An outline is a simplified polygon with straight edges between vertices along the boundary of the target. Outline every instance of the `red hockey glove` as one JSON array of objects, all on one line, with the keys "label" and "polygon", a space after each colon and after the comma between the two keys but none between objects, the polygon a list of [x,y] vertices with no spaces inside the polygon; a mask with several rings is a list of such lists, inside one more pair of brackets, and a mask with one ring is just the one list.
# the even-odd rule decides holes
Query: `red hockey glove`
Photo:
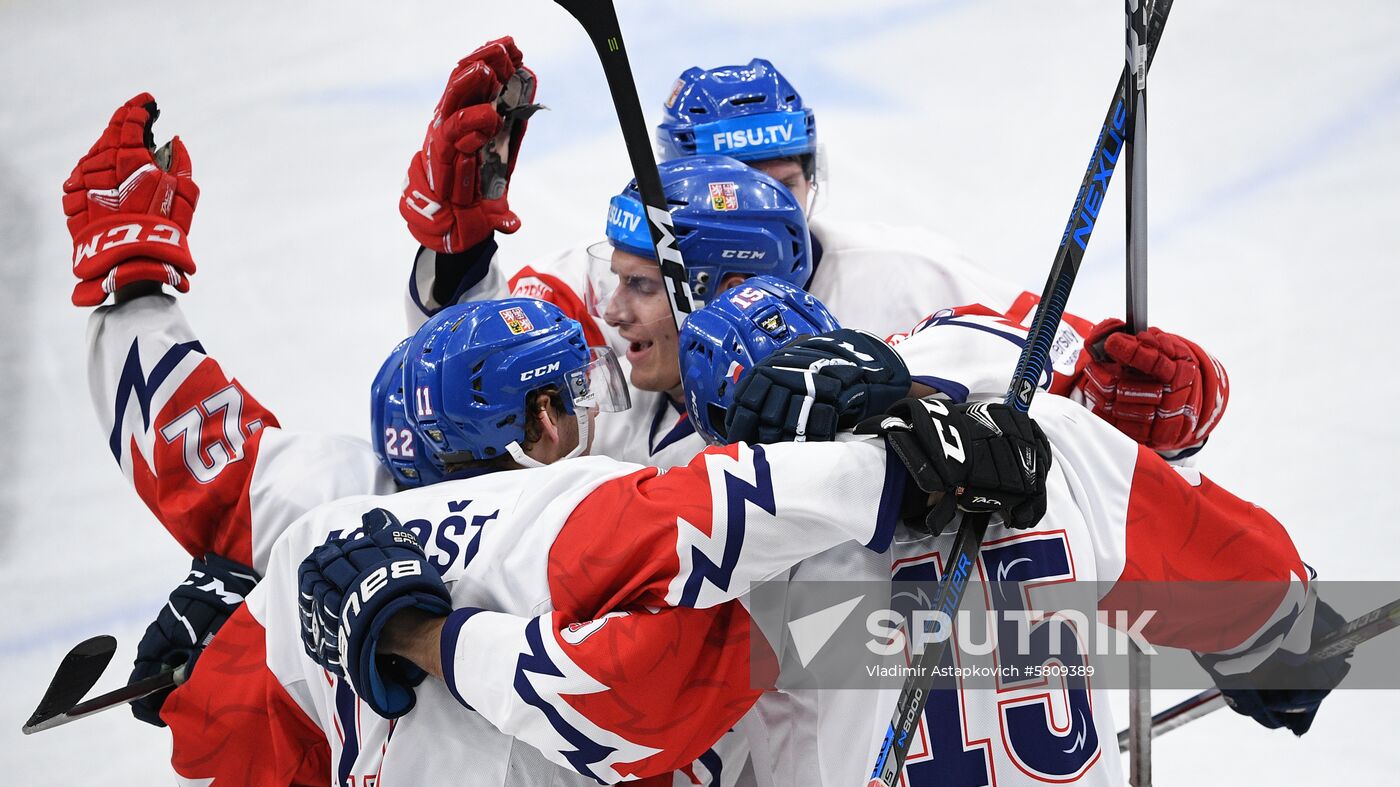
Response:
[{"label": "red hockey glove", "polygon": [[1076,392],[1092,411],[1141,444],[1158,452],[1174,451],[1200,445],[1218,423],[1228,401],[1228,378],[1222,365],[1193,342],[1153,327],[1137,335],[1126,333],[1123,320],[1109,319],[1097,324],[1085,342],[1093,358],[1076,383]]},{"label": "red hockey glove", "polygon": [[182,293],[189,290],[188,276],[196,271],[186,239],[200,191],[191,177],[191,160],[178,136],[156,151],[151,127],[159,113],[153,96],[142,92],[117,109],[104,133],[77,165],[64,185],[63,205],[74,246],[73,271],[79,280],[71,299],[77,306],[96,306],[122,286],[139,281],[153,281],[173,286]]},{"label": "red hockey glove", "polygon": [[414,237],[426,247],[441,253],[461,253],[487,239],[493,231],[514,233],[521,222],[508,206],[508,185],[529,118],[539,107],[533,103],[536,90],[536,75],[522,64],[522,56],[510,36],[488,43],[458,63],[449,80],[426,134],[422,149],[413,156],[399,209]]}]

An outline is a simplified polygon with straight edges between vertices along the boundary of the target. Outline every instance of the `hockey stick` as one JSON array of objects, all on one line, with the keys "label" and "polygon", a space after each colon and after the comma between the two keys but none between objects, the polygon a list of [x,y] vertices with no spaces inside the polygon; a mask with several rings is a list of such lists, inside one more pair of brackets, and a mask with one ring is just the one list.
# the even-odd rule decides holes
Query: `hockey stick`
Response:
[{"label": "hockey stick", "polygon": [[[1355,649],[1358,645],[1392,629],[1400,627],[1400,598],[1346,623],[1343,627],[1322,640],[1318,645],[1309,651],[1307,662],[1318,662]],[[1209,714],[1225,706],[1226,702],[1219,689],[1213,688],[1202,692],[1157,714],[1152,717],[1151,734],[1156,737],[1195,719]],[[1129,746],[1129,730],[1121,730],[1117,736],[1121,752]]]},{"label": "hockey stick", "polygon": [[[1125,64],[1077,196],[1006,398],[1006,404],[1026,412],[1040,380],[1072,286],[1122,148],[1131,83],[1131,69]],[[892,787],[897,782],[949,639],[944,637],[915,656],[873,768],[868,787]],[[932,608],[952,617],[961,604],[970,573],[989,524],[988,515],[978,514],[966,516],[953,544],[945,574],[936,591]],[[1148,32],[1146,68],[1149,67],[1173,0],[1156,0]]]},{"label": "hockey stick", "polygon": [[668,209],[619,25],[613,0],[554,0],[580,23],[594,45],[607,80],[638,189],[645,207],[651,236],[662,275],[671,284],[667,291],[678,333],[686,316],[695,309],[687,271],[676,241],[672,219]]},{"label": "hockey stick", "polygon": [[1127,63],[1134,76],[1129,113],[1128,159],[1126,163],[1128,186],[1126,193],[1127,236],[1127,265],[1126,280],[1127,298],[1126,321],[1130,332],[1138,333],[1147,329],[1147,172],[1146,149],[1147,144],[1146,39],[1146,21],[1149,14],[1148,0],[1125,0],[1125,15],[1127,22]]},{"label": "hockey stick", "polygon": [[154,693],[183,684],[188,675],[187,665],[164,671],[83,702],[78,702],[98,681],[116,651],[116,639],[107,635],[100,635],[78,644],[65,656],[37,708],[20,730],[26,735],[66,724],[72,721],[137,700]]},{"label": "hockey stick", "polygon": [[[1138,333],[1147,328],[1147,185],[1146,154],[1147,132],[1146,53],[1148,0],[1125,0],[1126,66],[1133,79],[1128,110],[1129,120],[1126,203],[1126,291],[1126,321],[1129,332]],[[1152,787],[1151,751],[1152,729],[1150,659],[1133,641],[1129,647],[1129,782],[1132,787]]]}]

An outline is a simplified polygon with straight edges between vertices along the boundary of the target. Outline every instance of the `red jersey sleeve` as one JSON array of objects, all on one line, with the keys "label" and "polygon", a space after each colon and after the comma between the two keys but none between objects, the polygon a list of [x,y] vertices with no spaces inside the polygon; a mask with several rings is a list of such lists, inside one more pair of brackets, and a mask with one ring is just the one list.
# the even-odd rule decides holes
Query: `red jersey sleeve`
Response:
[{"label": "red jersey sleeve", "polygon": [[1190,468],[1174,468],[1148,448],[1139,447],[1127,512],[1124,568],[1112,590],[1101,599],[1101,609],[1125,611],[1134,618],[1149,609],[1156,613],[1141,631],[1149,642],[1206,653],[1249,655],[1261,660],[1257,647],[1272,644],[1292,630],[1309,604],[1309,571],[1284,527],[1263,508],[1241,499]]},{"label": "red jersey sleeve", "polygon": [[[560,611],[531,619],[470,608],[455,611],[444,627],[442,646],[446,682],[456,698],[505,732],[532,745],[561,765],[607,782],[656,776],[691,767],[745,714],[771,680],[777,663],[765,641],[751,642],[749,616],[737,601],[710,608],[615,611],[584,622]],[[759,654],[756,668],[750,668],[753,653]]]},{"label": "red jersey sleeve", "polygon": [[278,426],[277,419],[207,355],[169,296],[149,296],[121,305],[100,309],[94,314],[89,331],[89,370],[93,399],[114,457],[144,502],[179,543],[194,557],[214,552],[244,563],[253,564],[252,531],[248,493],[264,430]]},{"label": "red jersey sleeve", "polygon": [[169,695],[160,714],[172,732],[172,764],[177,774],[187,780],[211,780],[212,785],[238,785],[245,787],[325,786],[331,781],[330,750],[324,734],[287,692],[266,665],[266,633],[245,607],[237,609],[202,654],[189,680]]},{"label": "red jersey sleeve", "polygon": [[852,540],[883,552],[892,538],[907,475],[899,461],[888,461],[883,442],[856,441],[750,446],[743,444],[709,448],[688,464],[663,472],[651,467],[601,484],[573,510],[549,549],[548,580],[555,609],[576,611],[584,618],[630,605],[703,607],[723,603],[745,593],[751,582],[771,578],[805,558]]},{"label": "red jersey sleeve", "polygon": [[115,459],[149,509],[188,553],[199,558],[211,551],[249,565],[264,574],[272,543],[291,521],[319,504],[352,494],[382,494],[394,491],[393,483],[366,441],[334,435],[294,434],[281,429],[276,418],[203,349],[170,296],[149,296],[95,312],[89,329],[89,368],[92,397]]}]

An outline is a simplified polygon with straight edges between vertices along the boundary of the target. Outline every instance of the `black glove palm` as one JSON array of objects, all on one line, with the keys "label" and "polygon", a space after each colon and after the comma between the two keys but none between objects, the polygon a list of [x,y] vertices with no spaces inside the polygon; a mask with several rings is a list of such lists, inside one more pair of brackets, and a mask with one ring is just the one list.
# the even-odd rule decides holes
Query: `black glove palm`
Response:
[{"label": "black glove palm", "polygon": [[923,521],[910,523],[937,536],[954,517],[956,509],[997,515],[1008,528],[1023,529],[1034,527],[1045,514],[1047,505],[1045,480],[1052,463],[1049,444],[1039,426],[1027,415],[1001,404],[982,403],[955,405],[933,398],[922,399],[906,398],[893,405],[885,415],[866,420],[855,430],[860,434],[881,434],[904,465],[922,493],[944,493],[931,509],[927,505],[927,494],[911,493],[905,510],[923,513]]}]

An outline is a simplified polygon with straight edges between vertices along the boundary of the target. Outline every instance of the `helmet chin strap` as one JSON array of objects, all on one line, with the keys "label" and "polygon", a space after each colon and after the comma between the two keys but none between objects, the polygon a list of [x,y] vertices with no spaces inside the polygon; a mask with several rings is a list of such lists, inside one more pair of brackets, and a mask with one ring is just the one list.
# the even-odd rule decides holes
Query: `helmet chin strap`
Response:
[{"label": "helmet chin strap", "polygon": [[[590,419],[582,407],[577,407],[574,416],[578,424],[579,441],[577,445],[567,454],[560,458],[560,460],[572,458],[582,455],[588,447],[590,430]],[[518,441],[513,441],[506,446],[506,450],[519,465],[526,468],[544,467],[546,464],[526,454],[524,450]]]}]

